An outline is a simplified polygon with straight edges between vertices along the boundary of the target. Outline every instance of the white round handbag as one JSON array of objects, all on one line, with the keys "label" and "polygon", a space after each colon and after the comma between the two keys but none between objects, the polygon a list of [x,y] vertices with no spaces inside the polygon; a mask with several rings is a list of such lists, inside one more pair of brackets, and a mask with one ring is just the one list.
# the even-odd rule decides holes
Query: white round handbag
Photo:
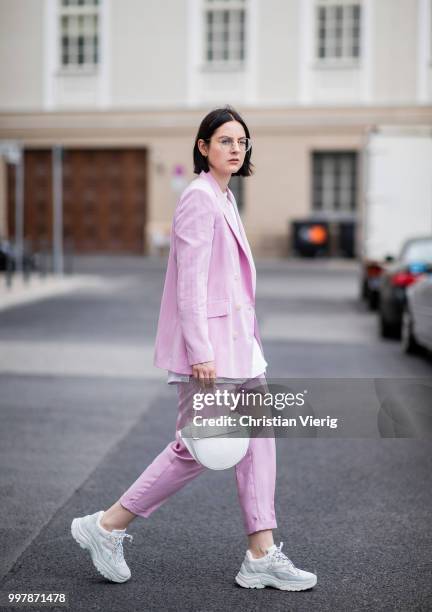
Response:
[{"label": "white round handbag", "polygon": [[203,466],[213,470],[221,470],[230,468],[236,465],[246,455],[249,445],[249,438],[244,429],[234,428],[205,437],[194,436],[189,425],[178,432],[182,440],[193,458]]}]

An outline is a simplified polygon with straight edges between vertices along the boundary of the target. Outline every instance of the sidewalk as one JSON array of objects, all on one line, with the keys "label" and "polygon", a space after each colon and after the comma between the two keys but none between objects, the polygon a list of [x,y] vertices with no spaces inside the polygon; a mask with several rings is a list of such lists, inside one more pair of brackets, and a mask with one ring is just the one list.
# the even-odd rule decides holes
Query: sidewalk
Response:
[{"label": "sidewalk", "polygon": [[105,282],[103,278],[95,275],[82,274],[66,275],[61,276],[52,274],[44,276],[38,274],[34,274],[25,279],[22,274],[17,273],[13,275],[11,286],[7,286],[5,273],[3,271],[0,275],[0,311],[19,305],[25,304],[50,297],[67,293],[74,290],[83,288],[104,286]]}]

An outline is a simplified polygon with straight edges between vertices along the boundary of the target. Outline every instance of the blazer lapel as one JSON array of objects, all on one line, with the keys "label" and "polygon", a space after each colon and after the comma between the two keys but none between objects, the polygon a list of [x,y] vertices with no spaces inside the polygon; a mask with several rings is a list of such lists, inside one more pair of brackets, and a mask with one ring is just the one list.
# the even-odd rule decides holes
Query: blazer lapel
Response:
[{"label": "blazer lapel", "polygon": [[201,176],[210,182],[217,197],[218,204],[221,208],[225,218],[239,245],[243,251],[253,271],[255,268],[252,255],[236,204],[235,198],[231,190],[228,187],[228,197],[230,201],[237,219],[238,229],[231,219],[226,207],[223,194],[217,182],[211,174],[210,172],[207,173],[203,171],[199,174]]},{"label": "blazer lapel", "polygon": [[232,222],[229,218],[229,215],[224,211],[225,218],[227,218],[231,228],[236,236],[239,243],[243,249],[252,267],[254,268],[254,264],[253,257],[243,226],[234,195],[228,187],[228,196],[231,201],[232,206],[237,220],[237,225],[239,229],[240,235],[236,228],[233,228]]}]

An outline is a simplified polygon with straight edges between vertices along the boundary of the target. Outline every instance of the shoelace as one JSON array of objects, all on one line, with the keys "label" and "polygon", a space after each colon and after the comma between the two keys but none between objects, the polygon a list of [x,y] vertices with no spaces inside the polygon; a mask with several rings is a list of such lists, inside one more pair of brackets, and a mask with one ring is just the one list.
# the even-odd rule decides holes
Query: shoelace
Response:
[{"label": "shoelace", "polygon": [[270,556],[270,563],[271,567],[276,563],[288,564],[289,568],[295,573],[296,569],[292,561],[282,552],[283,542],[281,542],[279,546]]},{"label": "shoelace", "polygon": [[119,563],[124,562],[123,547],[123,542],[124,538],[129,538],[131,542],[133,540],[133,536],[129,534],[125,533],[121,533],[119,534],[111,534],[111,540],[113,544],[113,558],[115,562]]}]

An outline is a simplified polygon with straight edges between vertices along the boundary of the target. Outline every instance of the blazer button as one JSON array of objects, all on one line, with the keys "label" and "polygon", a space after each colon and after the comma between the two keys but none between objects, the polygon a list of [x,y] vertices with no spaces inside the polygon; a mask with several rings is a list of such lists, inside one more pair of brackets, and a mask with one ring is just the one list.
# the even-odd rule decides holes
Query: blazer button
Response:
[{"label": "blazer button", "polygon": [[238,332],[233,332],[233,339],[237,339],[238,335]]},{"label": "blazer button", "polygon": [[234,275],[234,279],[237,280],[238,280],[239,276],[236,272]]}]

